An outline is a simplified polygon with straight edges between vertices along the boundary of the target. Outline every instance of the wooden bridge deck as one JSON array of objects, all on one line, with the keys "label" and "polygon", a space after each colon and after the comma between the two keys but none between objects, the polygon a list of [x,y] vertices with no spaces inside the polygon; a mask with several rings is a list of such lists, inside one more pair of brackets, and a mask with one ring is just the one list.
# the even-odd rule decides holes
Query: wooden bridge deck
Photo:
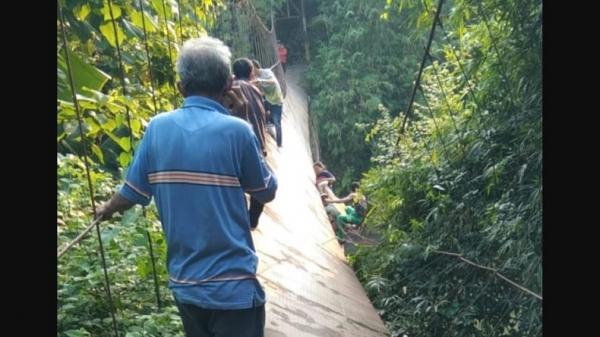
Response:
[{"label": "wooden bridge deck", "polygon": [[389,335],[383,323],[370,302],[351,268],[347,264],[342,247],[338,244],[321,203],[319,195],[315,187],[310,145],[306,96],[298,86],[298,78],[304,70],[291,67],[286,75],[288,90],[284,105],[283,122],[283,148],[278,150],[270,136],[268,162],[276,173],[279,183],[276,199],[266,206],[258,227],[253,236],[260,260],[258,274],[267,294],[267,314],[266,337],[377,337]]}]

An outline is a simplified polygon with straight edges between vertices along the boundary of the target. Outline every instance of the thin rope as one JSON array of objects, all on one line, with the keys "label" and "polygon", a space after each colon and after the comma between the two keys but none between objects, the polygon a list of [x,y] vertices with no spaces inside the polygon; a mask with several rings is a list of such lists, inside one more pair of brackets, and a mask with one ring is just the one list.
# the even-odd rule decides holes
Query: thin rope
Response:
[{"label": "thin rope", "polygon": [[498,272],[498,269],[492,268],[478,264],[468,259],[464,258],[462,254],[450,252],[442,251],[434,251],[435,253],[440,254],[457,257],[462,261],[478,268],[486,270],[491,272],[495,275],[517,288],[543,301],[542,295],[538,294],[515,282]]},{"label": "thin rope", "polygon": [[147,62],[148,64],[148,69],[150,84],[153,103],[153,111],[154,115],[157,115],[157,109],[158,109],[153,75],[152,70],[152,63],[150,55],[148,40],[147,30],[145,20],[145,11],[144,6],[142,0],[138,0],[139,5],[142,13],[142,23],[144,38],[144,44]]},{"label": "thin rope", "polygon": [[168,24],[166,8],[164,0],[162,0],[162,6],[165,25],[165,33],[167,40],[167,45],[170,63],[169,74],[168,72],[169,81],[174,92],[172,97],[173,101],[173,107],[176,108],[177,104],[176,96],[177,96],[176,90],[175,86],[172,72],[173,70],[173,65],[174,65],[172,56],[171,45],[170,35],[168,29]]},{"label": "thin rope", "polygon": [[[124,68],[118,36],[118,32],[116,28],[116,22],[113,16],[112,5],[112,0],[108,0],[110,14],[115,36],[117,53],[119,65],[121,83],[124,96],[128,95],[127,85],[125,79]],[[150,233],[146,230],[147,237],[149,241],[149,249],[154,275],[155,291],[158,307],[161,307],[159,290],[154,257]],[[126,111],[126,118],[129,130],[130,147],[129,148],[132,158],[135,156],[135,152],[133,144],[133,130],[131,124],[131,114],[128,105],[125,105]],[[144,206],[142,210],[144,218],[146,218],[146,210]],[[142,12],[142,18],[144,27],[145,29],[144,16]],[[147,56],[149,60],[149,54]]]},{"label": "thin rope", "polygon": [[437,135],[437,137],[440,142],[441,143],[447,158],[450,158],[449,153],[446,142],[445,141],[441,136],[441,132],[438,126],[436,119],[430,106],[429,102],[423,89],[422,86],[419,86],[420,91],[424,99],[428,112],[429,112],[433,122]]},{"label": "thin rope", "polygon": [[438,6],[435,15],[430,32],[424,55],[423,56],[416,80],[411,94],[411,98],[404,118],[401,127],[396,143],[396,147],[398,144],[401,136],[404,132],[408,120],[411,114],[412,107],[416,96],[416,90],[420,83],[422,73],[424,69],[426,61],[432,42],[435,32],[437,21],[437,16],[439,16],[444,0],[439,0]]},{"label": "thin rope", "polygon": [[180,34],[179,39],[182,44],[183,44],[184,39],[183,35],[182,24],[182,9],[181,5],[180,0],[176,0],[178,8],[178,13],[179,31]]},{"label": "thin rope", "polygon": [[195,0],[191,0],[193,16],[194,18],[194,22],[196,30],[197,35],[200,36],[200,31],[198,23],[198,17],[196,11],[196,5]]},{"label": "thin rope", "polygon": [[[65,58],[67,69],[67,73],[72,94],[77,114],[80,136],[84,145],[83,154],[84,164],[86,172],[93,215],[95,220],[97,218],[94,195],[89,166],[87,152],[87,142],[84,134],[83,133],[83,124],[80,109],[76,95],[74,79],[72,75],[72,70],[68,43],[64,21],[64,14],[57,0],[57,5],[58,15],[60,19],[62,33],[63,45],[65,52]],[[102,266],[104,272],[105,288],[109,303],[114,332],[116,337],[119,337],[118,329],[116,319],[114,303],[112,297],[105,256],[99,225],[100,221],[96,221],[95,224],[99,244]]]}]

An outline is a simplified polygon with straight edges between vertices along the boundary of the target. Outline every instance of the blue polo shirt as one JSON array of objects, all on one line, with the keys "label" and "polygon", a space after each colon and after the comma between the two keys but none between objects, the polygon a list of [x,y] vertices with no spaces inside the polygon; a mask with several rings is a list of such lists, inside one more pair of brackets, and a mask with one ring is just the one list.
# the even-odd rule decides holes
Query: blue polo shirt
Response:
[{"label": "blue polo shirt", "polygon": [[244,309],[265,303],[264,291],[255,276],[258,262],[250,231],[250,221],[244,193],[249,193],[256,199],[264,203],[274,199],[277,183],[276,178],[268,168],[260,151],[258,140],[247,122],[229,115],[229,111],[215,101],[204,97],[193,96],[185,99],[182,108],[155,116],[149,124],[126,175],[125,183],[119,191],[121,195],[132,202],[147,205],[154,196],[167,244],[167,267],[169,275],[169,285],[178,301],[209,309]]}]

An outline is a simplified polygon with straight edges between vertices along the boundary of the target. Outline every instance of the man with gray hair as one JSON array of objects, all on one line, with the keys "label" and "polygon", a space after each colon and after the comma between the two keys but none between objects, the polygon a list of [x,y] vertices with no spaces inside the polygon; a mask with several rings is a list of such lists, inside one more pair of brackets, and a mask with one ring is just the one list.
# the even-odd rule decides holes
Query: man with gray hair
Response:
[{"label": "man with gray hair", "polygon": [[265,162],[257,139],[248,123],[231,116],[226,106],[237,112],[244,111],[246,103],[238,90],[231,90],[230,51],[220,40],[208,37],[185,41],[177,61],[178,87],[185,99],[182,108],[155,116],[149,124],[127,172],[124,184],[112,198],[97,209],[97,218],[108,219],[116,212],[121,212],[137,204],[148,205],[154,195],[167,244],[167,267],[169,275],[169,284],[180,312],[187,337],[264,337],[265,293],[256,277],[257,259],[251,233],[249,217],[244,192],[262,203],[270,202],[275,196],[277,181]]}]

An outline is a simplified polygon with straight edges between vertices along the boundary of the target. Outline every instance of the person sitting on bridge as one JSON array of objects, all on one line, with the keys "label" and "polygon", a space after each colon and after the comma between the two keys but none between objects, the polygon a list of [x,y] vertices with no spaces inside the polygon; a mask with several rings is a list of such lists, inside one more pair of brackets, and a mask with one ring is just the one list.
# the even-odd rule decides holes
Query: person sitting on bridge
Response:
[{"label": "person sitting on bridge", "polygon": [[150,120],[122,186],[111,199],[96,209],[96,219],[107,220],[116,212],[122,212],[137,204],[148,205],[154,195],[167,245],[167,269],[169,276],[169,287],[173,292],[187,337],[217,336],[264,337],[265,321],[265,292],[256,276],[258,260],[254,246],[244,194],[248,193],[263,204],[274,199],[278,181],[266,164],[257,137],[248,123],[231,116],[227,106],[236,114],[245,111],[246,107],[240,88],[231,90],[230,51],[220,40],[208,37],[186,40],[181,49],[175,66],[180,79],[177,85],[184,99],[182,107],[170,112],[159,114]]},{"label": "person sitting on bridge", "polygon": [[331,189],[333,184],[336,180],[335,176],[329,171],[327,170],[325,165],[322,162],[318,161],[313,164],[313,168],[316,176],[316,186],[320,193],[332,194]]},{"label": "person sitting on bridge", "polygon": [[344,227],[337,224],[336,219],[339,217],[344,215],[340,210],[335,204],[338,203],[343,203],[348,202],[344,199],[339,199],[334,196],[330,196],[328,193],[324,192],[321,195],[321,199],[327,215],[333,230],[335,234],[338,239],[339,243],[345,243],[345,234]]},{"label": "person sitting on bridge", "polygon": [[321,200],[328,216],[328,217],[332,224],[334,223],[337,216],[341,214],[340,210],[333,204],[338,203],[344,203],[338,199],[334,197],[330,197],[327,193],[321,193]]},{"label": "person sitting on bridge", "polygon": [[367,200],[365,196],[357,192],[360,186],[358,182],[353,182],[351,185],[351,192],[345,197],[338,200],[345,203],[352,202],[352,205],[345,206],[345,214],[339,214],[336,218],[336,224],[338,228],[345,229],[348,225],[355,228],[361,224],[363,220],[366,215],[367,209]]}]

